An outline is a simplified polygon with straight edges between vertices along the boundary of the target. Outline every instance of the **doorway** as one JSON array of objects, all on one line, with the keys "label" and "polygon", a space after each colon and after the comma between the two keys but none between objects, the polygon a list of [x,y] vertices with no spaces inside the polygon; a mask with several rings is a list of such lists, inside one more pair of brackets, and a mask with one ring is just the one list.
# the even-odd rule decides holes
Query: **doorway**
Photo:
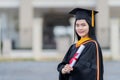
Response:
[{"label": "doorway", "polygon": [[68,27],[70,26],[69,19],[71,17],[63,13],[48,13],[44,15],[43,30],[43,41],[42,39],[43,43],[43,49],[56,49],[56,44],[55,35],[54,31],[55,27],[60,26],[65,27],[63,28]]}]

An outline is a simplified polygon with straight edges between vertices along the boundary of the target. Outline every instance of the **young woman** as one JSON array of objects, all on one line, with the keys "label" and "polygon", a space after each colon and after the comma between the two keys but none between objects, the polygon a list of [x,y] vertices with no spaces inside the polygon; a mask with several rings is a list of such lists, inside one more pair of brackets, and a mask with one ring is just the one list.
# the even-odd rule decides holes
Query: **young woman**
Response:
[{"label": "young woman", "polygon": [[[76,18],[74,29],[75,27],[75,32],[77,36],[78,42],[75,42],[77,43],[71,45],[69,49],[61,63],[58,65],[57,69],[59,72],[59,80],[103,80],[103,65],[102,52],[95,35],[95,29],[94,22],[95,24],[94,18],[95,20],[95,14],[99,12],[91,10],[90,10],[78,8],[73,9],[70,13],[70,14],[75,15],[75,19]],[[82,44],[85,46],[85,47],[77,60],[75,57],[75,53],[76,53],[78,49]],[[70,61],[72,60],[75,59],[76,61],[75,65],[72,68],[70,65]]]}]

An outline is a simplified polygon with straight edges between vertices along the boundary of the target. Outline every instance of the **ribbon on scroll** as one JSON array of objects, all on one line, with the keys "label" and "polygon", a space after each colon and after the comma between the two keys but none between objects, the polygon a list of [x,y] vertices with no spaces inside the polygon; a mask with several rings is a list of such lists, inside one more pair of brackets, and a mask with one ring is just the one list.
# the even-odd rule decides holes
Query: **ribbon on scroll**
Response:
[{"label": "ribbon on scroll", "polygon": [[72,68],[73,67],[81,54],[85,47],[84,45],[81,45],[78,49],[77,51],[71,59],[70,58],[69,64]]}]

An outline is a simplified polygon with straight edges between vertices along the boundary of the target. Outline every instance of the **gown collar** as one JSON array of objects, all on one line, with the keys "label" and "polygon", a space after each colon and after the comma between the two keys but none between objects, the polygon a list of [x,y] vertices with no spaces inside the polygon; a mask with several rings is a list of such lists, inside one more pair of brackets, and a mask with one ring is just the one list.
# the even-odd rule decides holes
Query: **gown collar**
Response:
[{"label": "gown collar", "polygon": [[76,43],[76,47],[78,47],[83,43],[89,40],[91,40],[91,38],[89,37],[85,37],[83,38],[82,38],[78,41]]}]

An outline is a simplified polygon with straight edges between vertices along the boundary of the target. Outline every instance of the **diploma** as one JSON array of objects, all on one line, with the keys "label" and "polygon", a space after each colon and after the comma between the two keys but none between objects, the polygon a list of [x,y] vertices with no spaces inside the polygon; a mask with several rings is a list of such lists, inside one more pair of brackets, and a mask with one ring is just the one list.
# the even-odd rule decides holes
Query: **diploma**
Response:
[{"label": "diploma", "polygon": [[84,45],[81,45],[78,49],[77,51],[71,59],[70,58],[69,64],[72,68],[75,64],[77,60],[81,54],[83,50],[85,47]]}]

